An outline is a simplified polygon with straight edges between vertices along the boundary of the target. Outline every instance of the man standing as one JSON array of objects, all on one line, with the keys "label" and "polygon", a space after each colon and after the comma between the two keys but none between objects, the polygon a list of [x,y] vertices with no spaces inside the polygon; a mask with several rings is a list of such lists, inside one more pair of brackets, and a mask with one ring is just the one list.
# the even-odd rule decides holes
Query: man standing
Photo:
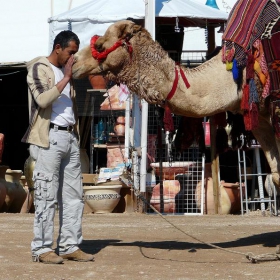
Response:
[{"label": "man standing", "polygon": [[[78,119],[75,92],[71,83],[72,71],[72,66],[74,62],[74,55],[78,50],[80,42],[76,34],[71,31],[62,31],[55,38],[51,54],[47,57],[37,57],[27,65],[28,69],[27,79],[29,94],[29,115],[30,123],[22,141],[30,144],[30,155],[36,162],[33,174],[35,214],[34,221],[34,238],[31,244],[31,248],[33,261],[56,264],[62,263],[64,259],[79,261],[93,261],[93,255],[84,253],[78,246],[82,241],[82,231],[81,227],[84,203],[82,197],[83,192],[82,185],[80,155],[78,137]],[[57,241],[58,256],[52,249],[54,228],[54,220],[56,204],[58,204],[59,212],[59,235]]]}]

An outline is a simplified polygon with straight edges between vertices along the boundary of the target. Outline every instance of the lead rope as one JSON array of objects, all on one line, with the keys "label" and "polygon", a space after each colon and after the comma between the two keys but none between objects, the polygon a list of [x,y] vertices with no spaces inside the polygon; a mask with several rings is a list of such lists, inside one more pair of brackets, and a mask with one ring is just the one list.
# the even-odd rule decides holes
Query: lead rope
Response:
[{"label": "lead rope", "polygon": [[[251,252],[245,253],[220,247],[211,243],[206,242],[186,232],[163,216],[157,209],[153,207],[141,193],[134,185],[131,176],[131,172],[129,173],[126,166],[125,159],[123,154],[119,137],[117,136],[118,143],[123,161],[125,165],[124,173],[120,177],[121,181],[133,190],[137,198],[137,212],[139,211],[140,201],[145,205],[149,207],[163,219],[173,227],[185,235],[201,243],[213,248],[230,253],[245,256],[251,263],[255,263],[267,261],[276,261],[280,260],[280,256],[276,254],[271,254],[269,253],[265,254],[255,255]],[[113,121],[113,125],[115,125],[115,121],[113,116],[113,112],[110,97],[108,93],[108,99],[111,113],[111,117]],[[140,85],[140,79],[139,66],[138,68],[138,75],[139,87]],[[108,85],[107,87],[107,93],[108,91]]]}]

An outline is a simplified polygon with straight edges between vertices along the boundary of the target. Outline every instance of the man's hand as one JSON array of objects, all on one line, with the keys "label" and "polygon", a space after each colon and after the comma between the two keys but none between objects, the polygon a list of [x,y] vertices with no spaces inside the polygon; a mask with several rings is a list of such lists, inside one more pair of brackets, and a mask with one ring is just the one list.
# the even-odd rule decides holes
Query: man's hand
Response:
[{"label": "man's hand", "polygon": [[72,75],[72,67],[75,62],[75,60],[74,55],[71,55],[66,64],[64,68],[64,77],[71,79]]}]

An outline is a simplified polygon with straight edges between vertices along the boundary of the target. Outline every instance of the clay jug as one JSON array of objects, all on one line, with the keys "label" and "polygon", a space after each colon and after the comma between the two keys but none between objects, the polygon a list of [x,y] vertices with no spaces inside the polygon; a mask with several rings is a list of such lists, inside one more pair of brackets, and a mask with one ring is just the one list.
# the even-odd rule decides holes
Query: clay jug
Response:
[{"label": "clay jug", "polygon": [[20,183],[21,183],[27,195],[25,200],[22,206],[20,213],[28,213],[33,212],[33,209],[31,209],[33,205],[33,197],[32,193],[29,189],[26,178],[23,174],[20,179]]},{"label": "clay jug", "polygon": [[125,124],[125,117],[123,116],[119,116],[118,118],[117,116],[116,123],[119,124]]},{"label": "clay jug", "polygon": [[7,169],[6,171],[5,178],[7,182],[7,191],[6,200],[5,200],[8,207],[8,212],[15,213],[19,213],[26,198],[27,194],[22,185],[20,182],[20,179],[23,173],[21,170],[15,170]]},{"label": "clay jug", "polygon": [[24,173],[27,185],[28,185],[29,191],[33,194],[34,183],[32,179],[33,177],[33,173],[35,166],[35,162],[30,155],[25,162],[24,167]]},{"label": "clay jug", "polygon": [[[225,190],[229,198],[231,203],[230,214],[233,214],[240,213],[241,209],[240,187],[240,184],[238,183],[228,183],[224,181],[221,181],[221,188],[222,186]],[[245,188],[243,184],[242,187],[242,189],[243,199],[245,195]]]},{"label": "clay jug", "polygon": [[89,75],[89,80],[93,89],[106,89],[106,80],[102,77],[104,76],[99,75],[95,76],[93,75]]},{"label": "clay jug", "polygon": [[0,212],[5,201],[6,195],[6,187],[4,183],[4,181],[3,183],[0,179]]},{"label": "clay jug", "polygon": [[125,133],[125,126],[122,124],[116,124],[114,128],[115,134],[119,136],[123,136]]},{"label": "clay jug", "polygon": [[[4,200],[1,205],[0,211],[2,212],[6,212],[8,208],[6,203],[7,189],[7,185],[6,187],[7,183],[5,177],[6,170],[10,167],[2,165],[0,167],[0,180],[1,184],[5,187],[3,188],[2,186],[2,191],[0,192],[3,193]],[[2,198],[2,194],[1,194],[1,198]]]}]

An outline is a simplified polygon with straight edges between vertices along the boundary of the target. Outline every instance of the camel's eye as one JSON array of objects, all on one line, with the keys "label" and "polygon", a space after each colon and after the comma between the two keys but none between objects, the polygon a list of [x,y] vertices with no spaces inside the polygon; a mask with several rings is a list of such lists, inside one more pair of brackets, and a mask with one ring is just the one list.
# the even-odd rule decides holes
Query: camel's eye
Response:
[{"label": "camel's eye", "polygon": [[104,50],[104,46],[103,48],[104,41],[105,41],[103,37],[102,37],[98,38],[98,39],[95,43],[95,49],[99,52],[105,51]]},{"label": "camel's eye", "polygon": [[102,52],[103,51],[103,47],[102,44],[95,43],[97,44],[95,44],[95,48],[98,52]]}]

